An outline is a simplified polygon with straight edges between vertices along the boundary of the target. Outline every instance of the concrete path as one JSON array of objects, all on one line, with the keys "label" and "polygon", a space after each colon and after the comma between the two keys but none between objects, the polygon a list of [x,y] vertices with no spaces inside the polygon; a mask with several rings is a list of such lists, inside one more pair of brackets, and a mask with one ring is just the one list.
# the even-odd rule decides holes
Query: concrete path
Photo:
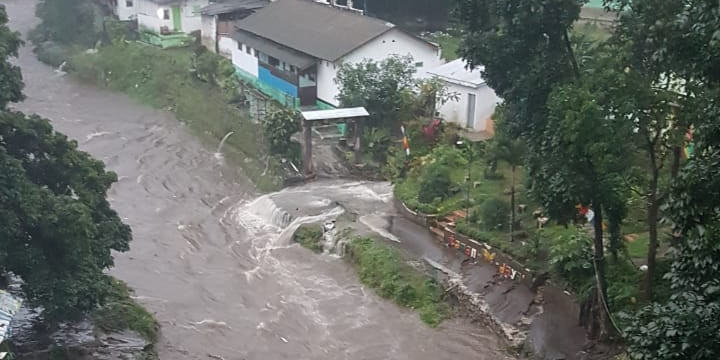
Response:
[{"label": "concrete path", "polygon": [[588,356],[583,350],[588,344],[585,330],[578,325],[579,306],[572,297],[552,285],[542,286],[537,293],[521,283],[497,277],[498,267],[480,260],[475,263],[459,251],[447,247],[434,238],[426,228],[398,215],[389,220],[389,231],[401,241],[392,243],[414,257],[427,259],[429,263],[439,264],[444,270],[458,274],[464,287],[487,305],[487,311],[511,333],[517,329],[519,336],[526,336],[525,347],[544,359],[584,359]]}]

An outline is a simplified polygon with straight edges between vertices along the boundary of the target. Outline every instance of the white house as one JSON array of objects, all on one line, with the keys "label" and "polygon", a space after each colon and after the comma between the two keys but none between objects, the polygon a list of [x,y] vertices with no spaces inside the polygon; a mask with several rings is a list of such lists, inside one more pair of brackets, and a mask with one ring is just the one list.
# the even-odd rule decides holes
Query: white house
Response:
[{"label": "white house", "polygon": [[138,1],[134,0],[110,0],[111,6],[114,6],[114,12],[118,19],[122,21],[128,21],[135,20],[137,15],[136,10],[137,8],[135,4]]},{"label": "white house", "polygon": [[266,6],[271,0],[226,0],[221,2],[211,3],[201,9],[201,43],[210,50],[214,52],[218,52],[218,38],[223,36],[228,37],[233,31],[235,22],[248,16],[256,10]]},{"label": "white house", "polygon": [[337,71],[342,63],[354,63],[367,59],[380,61],[392,55],[412,55],[420,77],[425,76],[426,70],[442,64],[439,47],[433,44],[396,28],[393,24],[363,15],[357,11],[307,0],[278,0],[269,4],[246,18],[235,23],[235,29],[230,39],[221,37],[218,42],[220,52],[231,57],[236,68],[245,76],[257,79],[264,86],[270,87],[299,100],[300,105],[315,105],[318,101],[334,106],[340,105],[336,98],[339,93],[338,85],[335,81]]},{"label": "white house", "polygon": [[121,20],[136,18],[140,29],[162,34],[175,33],[188,33],[201,30],[201,9],[210,2],[207,0],[118,0],[116,13]]},{"label": "white house", "polygon": [[492,116],[497,105],[502,101],[486,83],[482,76],[483,67],[472,69],[467,69],[466,64],[461,58],[429,70],[427,75],[437,77],[445,83],[450,91],[459,95],[459,99],[455,101],[449,101],[438,109],[441,116],[447,121],[455,123],[473,132],[492,132]]}]

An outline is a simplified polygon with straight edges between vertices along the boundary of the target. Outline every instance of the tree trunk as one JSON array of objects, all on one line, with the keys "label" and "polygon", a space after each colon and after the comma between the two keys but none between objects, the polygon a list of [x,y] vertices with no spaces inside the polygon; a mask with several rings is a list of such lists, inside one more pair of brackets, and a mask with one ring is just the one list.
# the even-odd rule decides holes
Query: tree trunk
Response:
[{"label": "tree trunk", "polygon": [[591,317],[590,336],[593,339],[604,339],[611,335],[612,331],[609,320],[609,309],[606,302],[607,296],[607,282],[605,274],[605,264],[603,238],[603,216],[601,203],[597,201],[593,203],[593,210],[595,213],[593,221],[594,231],[594,264],[596,276],[595,287],[591,296],[592,302],[590,308]]},{"label": "tree trunk", "polygon": [[682,156],[682,150],[679,146],[675,146],[674,148],[673,146],[673,157],[671,167],[671,176],[674,180],[676,178],[679,172],[680,162],[680,160]]},{"label": "tree trunk", "polygon": [[514,240],[514,235],[516,219],[515,206],[515,190],[516,170],[516,166],[513,165],[511,168],[512,170],[511,191],[510,204],[511,210],[510,233],[510,241],[513,242]]},{"label": "tree trunk", "polygon": [[658,225],[658,216],[659,202],[657,198],[657,185],[655,181],[652,181],[651,190],[648,200],[648,205],[647,218],[649,233],[649,240],[647,258],[647,272],[645,278],[644,295],[645,301],[652,301],[653,295],[653,281],[656,269],[656,256],[658,244],[658,233],[657,229]]},{"label": "tree trunk", "polygon": [[652,170],[651,180],[649,186],[649,192],[647,202],[647,219],[649,234],[649,240],[647,256],[647,273],[645,274],[644,291],[644,300],[648,301],[652,301],[653,296],[653,291],[652,287],[656,269],[656,256],[658,244],[658,212],[660,205],[660,201],[657,194],[658,190],[659,172],[654,154],[654,152],[650,152],[650,159]]}]

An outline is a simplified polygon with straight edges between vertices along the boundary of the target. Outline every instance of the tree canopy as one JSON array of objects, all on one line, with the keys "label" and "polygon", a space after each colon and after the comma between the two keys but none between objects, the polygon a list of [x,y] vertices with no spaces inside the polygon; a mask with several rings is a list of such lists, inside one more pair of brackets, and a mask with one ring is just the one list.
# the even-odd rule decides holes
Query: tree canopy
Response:
[{"label": "tree canopy", "polygon": [[0,78],[10,80],[2,82],[3,86],[12,90],[14,95],[6,96],[0,108],[0,273],[10,272],[24,279],[23,289],[30,302],[43,307],[45,319],[59,320],[73,317],[94,309],[103,302],[111,288],[110,278],[103,272],[114,264],[111,251],[128,251],[131,236],[130,228],[123,223],[106,199],[106,192],[117,179],[114,173],[106,171],[103,163],[78,149],[75,141],[68,140],[66,136],[54,131],[48,120],[6,109],[6,101],[20,101],[22,85],[19,68],[7,65],[10,57],[16,56],[19,43],[18,34],[10,32],[6,25],[7,19],[4,8],[0,6],[0,48],[2,52]]}]

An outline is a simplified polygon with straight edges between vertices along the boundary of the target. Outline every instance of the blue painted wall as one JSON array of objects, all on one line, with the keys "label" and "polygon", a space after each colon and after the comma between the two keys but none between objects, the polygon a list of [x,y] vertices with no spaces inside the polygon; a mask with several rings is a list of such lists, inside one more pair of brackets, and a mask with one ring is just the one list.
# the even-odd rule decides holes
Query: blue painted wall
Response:
[{"label": "blue painted wall", "polygon": [[264,83],[273,87],[283,92],[296,98],[298,97],[298,90],[296,86],[286,81],[275,76],[267,69],[261,66],[259,68],[259,74],[258,78]]}]

